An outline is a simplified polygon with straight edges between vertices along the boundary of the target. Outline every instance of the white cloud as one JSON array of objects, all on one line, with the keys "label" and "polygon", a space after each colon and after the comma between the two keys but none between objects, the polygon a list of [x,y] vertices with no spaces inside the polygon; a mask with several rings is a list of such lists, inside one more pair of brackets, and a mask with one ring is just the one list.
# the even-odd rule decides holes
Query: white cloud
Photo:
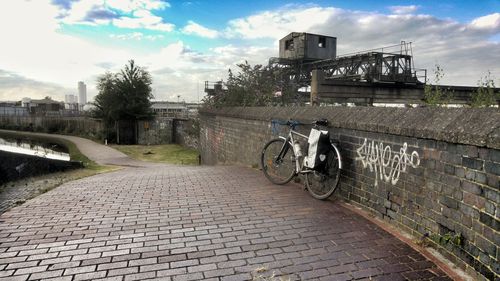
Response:
[{"label": "white cloud", "polygon": [[187,25],[182,29],[182,32],[186,34],[192,34],[197,35],[201,37],[212,38],[212,39],[218,37],[219,33],[215,30],[207,28],[193,21],[189,21]]},{"label": "white cloud", "polygon": [[64,97],[65,94],[72,93],[71,89],[66,88],[54,83],[41,82],[8,72],[0,69],[0,100],[7,100],[16,101],[23,97],[30,97],[34,99],[41,99],[47,96],[50,96],[56,98]]},{"label": "white cloud", "polygon": [[441,19],[428,15],[398,14],[386,14],[371,12],[346,10],[327,7],[298,8],[284,9],[274,11],[266,11],[243,18],[232,20],[226,32],[232,36],[245,40],[260,38],[270,38],[278,40],[293,31],[323,34],[337,37],[337,54],[344,54],[397,44],[401,41],[412,42],[415,65],[418,68],[428,68],[428,74],[432,75],[431,70],[437,62],[445,69],[445,77],[443,83],[462,85],[476,85],[478,79],[489,70],[497,80],[500,76],[500,44],[491,41],[490,38],[498,34],[498,13],[479,18],[468,24],[446,19]]},{"label": "white cloud", "polygon": [[112,21],[115,26],[122,28],[138,29],[139,28],[169,32],[171,32],[175,27],[175,25],[168,23],[164,23],[162,18],[158,16],[153,15],[150,11],[144,10],[138,10],[133,13],[133,17],[121,17],[117,19],[113,19]]},{"label": "white cloud", "polygon": [[338,14],[342,10],[330,7],[328,8],[313,7],[311,8],[294,8],[290,10],[284,9],[276,11],[267,11],[244,18],[235,19],[229,22],[229,26],[225,32],[227,37],[241,37],[249,39],[264,38],[271,38],[278,39],[291,32],[301,32],[314,29],[314,27],[323,25]]},{"label": "white cloud", "polygon": [[[117,47],[109,48],[71,36],[62,34],[59,28],[61,10],[46,0],[31,1],[3,0],[0,4],[0,32],[2,39],[0,46],[0,68],[12,74],[10,78],[0,77],[0,99],[22,98],[27,95],[38,97],[49,95],[61,99],[67,94],[76,92],[76,82],[82,80],[87,83],[90,97],[95,94],[95,78],[106,70],[117,71],[125,65],[129,59],[135,59],[138,65],[145,66],[152,73],[154,93],[157,99],[166,99],[170,96],[181,95],[181,100],[194,101],[203,95],[203,80],[213,81],[226,78],[228,68],[236,69],[235,64],[247,60],[252,64],[266,64],[269,57],[278,55],[277,40],[293,31],[323,34],[337,37],[339,54],[365,50],[397,43],[402,40],[412,41],[416,68],[428,68],[430,76],[434,63],[438,63],[444,68],[446,76],[442,83],[469,85],[475,85],[478,79],[489,70],[496,79],[500,78],[500,44],[492,42],[489,38],[498,35],[498,13],[478,18],[468,23],[440,19],[429,15],[399,14],[384,14],[372,12],[352,11],[329,7],[287,7],[273,11],[265,11],[250,16],[229,21],[226,29],[217,33],[223,44],[202,52],[196,51],[196,46],[191,47],[181,40],[165,46],[160,50],[138,53]],[[144,23],[133,20],[120,22],[135,28],[159,28],[167,31],[174,27],[161,27],[165,22],[149,11],[141,8],[124,6],[119,8],[131,12],[125,16],[133,19],[144,18]],[[89,11],[94,11],[94,24],[99,24],[97,17],[102,21],[112,23],[124,18],[113,18],[113,14],[101,13],[100,6],[87,5],[79,18],[87,16]],[[154,40],[153,36],[134,31],[112,35],[116,40]],[[71,9],[76,9],[79,2],[74,2]],[[224,43],[224,37],[232,37]],[[102,3],[97,0],[88,3]]]},{"label": "white cloud", "polygon": [[500,33],[500,13],[494,13],[489,15],[488,15],[477,18],[473,20],[470,24],[471,27],[479,29],[488,29],[495,30]]},{"label": "white cloud", "polygon": [[391,12],[395,14],[411,14],[415,12],[419,9],[419,6],[415,5],[410,5],[406,6],[392,6],[388,7]]},{"label": "white cloud", "polygon": [[107,0],[106,3],[109,7],[125,12],[132,12],[138,10],[162,10],[170,6],[169,2],[165,2],[160,0]]},{"label": "white cloud", "polygon": [[63,12],[62,21],[69,24],[76,24],[105,25],[111,23],[116,26],[122,28],[138,29],[140,28],[167,32],[171,32],[175,27],[173,24],[164,22],[162,18],[153,14],[152,11],[161,10],[170,7],[169,3],[164,1],[154,0],[87,0],[73,3],[70,9]]},{"label": "white cloud", "polygon": [[161,35],[144,35],[143,33],[139,32],[132,32],[134,33],[118,34],[110,34],[109,37],[114,39],[127,40],[135,40],[139,41],[145,39],[152,41],[159,40],[157,39],[162,39],[166,36],[159,34]]},{"label": "white cloud", "polygon": [[60,33],[57,17],[59,11],[47,1],[32,1],[4,0],[5,5],[0,10],[0,34],[2,34],[2,44],[0,44],[0,68],[40,82],[56,83],[66,88],[75,88],[77,81],[90,79],[97,73],[102,71],[98,64],[105,61],[127,61],[131,55],[120,49],[107,49],[75,37],[65,35]]}]

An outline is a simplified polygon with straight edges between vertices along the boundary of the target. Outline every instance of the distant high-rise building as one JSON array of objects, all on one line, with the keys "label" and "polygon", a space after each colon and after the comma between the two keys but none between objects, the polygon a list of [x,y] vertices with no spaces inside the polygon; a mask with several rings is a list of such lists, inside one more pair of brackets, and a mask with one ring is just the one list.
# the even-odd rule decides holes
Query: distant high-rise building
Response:
[{"label": "distant high-rise building", "polygon": [[72,94],[69,94],[65,95],[65,103],[68,104],[73,104],[78,103],[77,96]]},{"label": "distant high-rise building", "polygon": [[87,103],[87,94],[86,85],[84,82],[80,81],[78,83],[78,95],[79,99],[78,101],[81,107]]}]

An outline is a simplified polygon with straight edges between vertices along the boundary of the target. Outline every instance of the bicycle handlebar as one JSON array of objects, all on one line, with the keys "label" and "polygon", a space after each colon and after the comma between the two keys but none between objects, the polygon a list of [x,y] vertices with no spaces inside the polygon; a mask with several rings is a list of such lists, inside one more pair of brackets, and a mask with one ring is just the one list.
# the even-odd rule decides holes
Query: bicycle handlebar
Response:
[{"label": "bicycle handlebar", "polygon": [[[298,125],[304,125],[307,123],[302,123],[296,120],[294,120],[290,119],[285,121],[281,120],[271,120],[272,124],[284,125],[294,128]],[[311,123],[310,124],[318,126],[328,126],[328,120],[326,119],[318,119],[320,120],[316,120]]]},{"label": "bicycle handlebar", "polygon": [[284,120],[271,120],[271,123],[281,125],[286,125],[291,127],[294,128],[299,125],[303,125],[303,123],[298,122],[300,121],[289,119],[291,120],[282,121]]}]

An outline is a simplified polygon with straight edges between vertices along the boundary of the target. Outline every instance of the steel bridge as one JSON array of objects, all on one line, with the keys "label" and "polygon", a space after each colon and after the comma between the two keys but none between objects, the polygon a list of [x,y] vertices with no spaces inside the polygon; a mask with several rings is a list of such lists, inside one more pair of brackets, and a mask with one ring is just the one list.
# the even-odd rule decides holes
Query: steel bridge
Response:
[{"label": "steel bridge", "polygon": [[[270,58],[270,64],[288,71],[290,82],[294,83],[299,87],[310,85],[312,76],[311,77],[312,70],[321,70],[325,75],[326,80],[355,81],[377,83],[420,84],[426,83],[426,70],[422,69],[415,69],[412,58],[412,51],[411,42],[409,43],[402,41],[401,44],[357,53],[343,55],[328,59],[321,60],[274,58]],[[392,51],[399,47],[399,52]]]}]

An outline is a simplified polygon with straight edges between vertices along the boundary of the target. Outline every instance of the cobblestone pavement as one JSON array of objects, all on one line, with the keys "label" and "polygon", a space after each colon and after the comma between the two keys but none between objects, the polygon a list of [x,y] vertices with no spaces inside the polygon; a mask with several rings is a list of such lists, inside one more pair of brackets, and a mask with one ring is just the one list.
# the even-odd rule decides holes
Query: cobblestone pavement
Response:
[{"label": "cobblestone pavement", "polygon": [[[21,204],[47,190],[62,183],[61,173],[50,176],[44,175],[31,178],[22,179],[14,182],[10,182],[0,186],[0,214],[17,205]],[[76,144],[81,152],[89,158],[99,164],[106,165],[132,166],[135,167],[153,167],[161,164],[138,161],[130,158],[125,154],[110,147],[95,142],[91,140],[74,136],[41,133],[21,132],[28,135],[36,135],[50,137],[56,137],[68,140]],[[13,131],[0,130],[0,132],[11,132]]]},{"label": "cobblestone pavement", "polygon": [[36,196],[44,192],[49,187],[56,186],[61,184],[61,180],[56,177],[39,177],[41,178],[29,179],[25,179],[19,180],[13,183],[7,183],[1,186],[0,187],[0,214],[4,212],[13,207],[23,203],[27,200]]},{"label": "cobblestone pavement", "polygon": [[66,183],[55,189],[12,209],[0,216],[0,280],[85,280],[89,279],[118,280],[282,280],[258,278],[275,275],[283,276],[285,280],[351,280],[355,279],[396,280],[450,280],[441,270],[410,247],[369,221],[336,203],[315,200],[296,185],[278,186],[270,184],[259,171],[240,167],[220,166],[212,167],[159,165],[154,167],[130,168]]}]

